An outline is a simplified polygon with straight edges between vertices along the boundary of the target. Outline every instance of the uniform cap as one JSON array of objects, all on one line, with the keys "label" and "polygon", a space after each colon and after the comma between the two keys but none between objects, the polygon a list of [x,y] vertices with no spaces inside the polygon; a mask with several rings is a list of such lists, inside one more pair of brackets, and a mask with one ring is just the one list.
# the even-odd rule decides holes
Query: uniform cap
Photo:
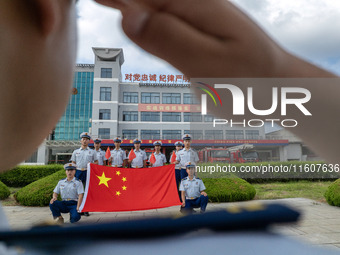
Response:
[{"label": "uniform cap", "polygon": [[116,139],[115,137],[113,141],[116,142],[121,143],[121,139],[118,137],[116,137]]},{"label": "uniform cap", "polygon": [[89,133],[88,132],[84,132],[80,134],[80,138],[86,138],[91,139],[91,137]]},{"label": "uniform cap", "polygon": [[178,146],[182,146],[183,148],[183,143],[180,141],[178,141],[173,145]]},{"label": "uniform cap", "polygon": [[136,144],[140,144],[142,142],[137,138],[133,140],[133,143]]},{"label": "uniform cap", "polygon": [[101,143],[101,140],[97,138],[97,139],[94,140],[94,143]]},{"label": "uniform cap", "polygon": [[68,163],[64,165],[64,169],[67,170],[76,170],[76,164],[72,163]]},{"label": "uniform cap", "polygon": [[160,141],[156,141],[152,144],[155,146],[162,146],[162,142]]},{"label": "uniform cap", "polygon": [[185,167],[188,169],[189,168],[195,168],[197,166],[193,164],[189,164]]},{"label": "uniform cap", "polygon": [[185,134],[182,138],[184,140],[191,140],[192,138],[193,137],[189,134]]}]

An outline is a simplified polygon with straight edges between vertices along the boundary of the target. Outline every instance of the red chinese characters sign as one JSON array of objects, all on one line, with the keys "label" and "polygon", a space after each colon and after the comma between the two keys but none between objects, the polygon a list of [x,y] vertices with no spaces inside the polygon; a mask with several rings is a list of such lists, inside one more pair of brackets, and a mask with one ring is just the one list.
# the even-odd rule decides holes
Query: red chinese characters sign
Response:
[{"label": "red chinese characters sign", "polygon": [[135,74],[129,73],[131,74],[125,74],[125,81],[128,82],[151,82],[170,83],[187,83],[191,81],[186,77],[183,75],[171,75],[173,74],[168,75],[162,74],[158,75],[154,74]]},{"label": "red chinese characters sign", "polygon": [[138,107],[138,111],[141,112],[200,112],[201,110],[201,106],[199,105],[178,104],[177,104],[139,104]]}]

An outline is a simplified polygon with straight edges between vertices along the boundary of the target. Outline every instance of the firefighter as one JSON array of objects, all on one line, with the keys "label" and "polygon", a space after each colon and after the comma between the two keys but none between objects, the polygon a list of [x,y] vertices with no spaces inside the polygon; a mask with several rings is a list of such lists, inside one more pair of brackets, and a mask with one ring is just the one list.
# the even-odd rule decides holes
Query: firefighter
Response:
[{"label": "firefighter", "polygon": [[145,151],[140,149],[141,142],[138,138],[134,139],[134,145],[135,149],[133,150],[136,156],[134,159],[130,160],[130,156],[131,152],[129,154],[128,159],[129,157],[128,161],[132,168],[144,168],[146,167],[146,163],[147,157]]},{"label": "firefighter", "polygon": [[197,152],[191,148],[191,146],[192,138],[190,134],[186,134],[181,138],[183,138],[184,148],[181,150],[177,152],[176,160],[175,163],[180,165],[181,169],[181,179],[182,179],[188,176],[186,169],[186,166],[189,165],[196,164],[199,160]]},{"label": "firefighter", "polygon": [[[178,189],[179,187],[179,186],[181,179],[181,167],[179,163],[176,164],[176,162],[177,161],[173,162],[175,165],[175,171],[176,185]],[[176,150],[172,152],[175,153],[175,157],[177,157],[177,153],[181,150],[183,149],[183,143],[181,141],[177,141],[174,145],[176,146]],[[181,196],[179,191],[179,196],[181,200]]]},{"label": "firefighter", "polygon": [[98,165],[106,165],[106,162],[105,153],[101,148],[101,140],[97,138],[97,139],[94,140],[94,145],[95,151],[97,155],[98,163]]},{"label": "firefighter", "polygon": [[117,137],[112,141],[114,141],[115,147],[112,151],[111,149],[111,158],[109,159],[112,164],[113,167],[120,167],[125,168],[125,167],[127,164],[127,158],[126,153],[124,150],[120,148],[121,143],[121,139],[118,137]]},{"label": "firefighter", "polygon": [[183,213],[192,213],[194,208],[200,208],[200,212],[203,213],[205,212],[208,202],[208,197],[205,191],[205,187],[202,180],[195,176],[195,165],[187,165],[186,169],[188,176],[182,179],[179,190],[181,191]]},{"label": "firefighter", "polygon": [[[84,195],[84,190],[82,182],[77,178],[75,178],[76,169],[76,165],[72,163],[66,163],[64,167],[67,177],[59,181],[57,185],[53,191],[53,196],[50,202],[49,206],[51,211],[54,218],[58,224],[64,224],[64,219],[61,215],[61,213],[70,213],[70,222],[74,223],[80,220],[81,216],[78,212]],[[58,194],[60,194],[62,201],[58,201]]]},{"label": "firefighter", "polygon": [[152,154],[150,155],[149,160],[151,164],[151,167],[165,166],[164,165],[166,162],[166,158],[164,154],[160,152],[162,144],[162,142],[160,141],[156,141],[153,143],[155,150],[155,152],[153,154],[155,158],[155,162],[153,163],[152,164],[150,160],[152,156]]}]

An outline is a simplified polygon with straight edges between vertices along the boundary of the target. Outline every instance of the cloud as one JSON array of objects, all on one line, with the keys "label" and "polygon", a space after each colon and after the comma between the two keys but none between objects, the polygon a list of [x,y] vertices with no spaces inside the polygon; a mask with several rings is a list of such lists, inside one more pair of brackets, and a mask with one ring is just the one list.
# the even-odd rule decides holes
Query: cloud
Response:
[{"label": "cloud", "polygon": [[79,1],[78,8],[78,35],[79,39],[78,46],[77,63],[85,63],[94,64],[94,55],[91,47],[100,47],[123,48],[125,62],[122,67],[122,74],[130,73],[149,74],[179,74],[180,72],[164,61],[144,51],[127,38],[121,28],[121,15],[119,11],[101,6],[90,0]]},{"label": "cloud", "polygon": [[277,0],[265,1],[261,0],[259,5],[256,7],[253,6],[256,1],[250,0],[234,0],[233,2],[260,24],[279,44],[289,51],[316,64],[340,74],[340,70],[333,65],[334,59],[340,60],[340,24],[340,1],[322,0],[324,1],[308,0],[301,0],[297,1],[293,0]]},{"label": "cloud", "polygon": [[[340,13],[340,1],[328,0],[238,0],[233,0],[233,2],[260,24],[261,27],[282,46],[289,51],[299,56],[325,68],[340,74],[339,64],[340,58]],[[179,72],[166,62],[159,59],[144,51],[137,46],[126,37],[123,32],[120,25],[121,15],[119,11],[101,6],[90,0],[83,0],[78,3],[78,13],[79,17],[78,22],[79,32],[78,63],[94,63],[94,56],[91,47],[102,47],[123,48],[125,57],[125,62],[123,66],[123,73],[138,73],[175,74]]]}]

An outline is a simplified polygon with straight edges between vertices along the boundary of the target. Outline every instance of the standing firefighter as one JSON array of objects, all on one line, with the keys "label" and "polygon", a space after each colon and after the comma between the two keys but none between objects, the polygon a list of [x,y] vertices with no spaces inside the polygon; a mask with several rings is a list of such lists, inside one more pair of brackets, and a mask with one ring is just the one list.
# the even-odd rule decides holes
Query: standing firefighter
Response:
[{"label": "standing firefighter", "polygon": [[95,139],[94,142],[94,146],[98,161],[98,165],[106,165],[105,150],[104,152],[101,148],[101,140],[99,139]]},{"label": "standing firefighter", "polygon": [[127,164],[127,157],[125,151],[120,148],[121,143],[121,139],[118,137],[117,137],[113,140],[114,142],[115,147],[112,151],[111,149],[111,156],[109,160],[110,160],[112,166],[115,167],[122,167],[124,168]]},{"label": "standing firefighter", "polygon": [[[96,152],[88,147],[89,142],[91,138],[89,134],[87,132],[83,132],[80,136],[81,140],[81,147],[73,152],[71,159],[72,163],[76,164],[77,166],[76,175],[75,173],[76,178],[80,179],[86,187],[87,169],[88,163],[91,163],[98,164],[98,161]],[[85,217],[86,216],[90,216],[88,212],[84,212]]]},{"label": "standing firefighter", "polygon": [[162,145],[161,141],[155,141],[153,144],[155,148],[155,152],[150,155],[149,160],[151,164],[152,167],[164,166],[164,165],[166,162],[166,158],[164,154],[160,152],[161,147]]},{"label": "standing firefighter", "polygon": [[81,147],[73,152],[71,159],[72,163],[76,164],[77,165],[76,176],[78,178],[82,181],[84,185],[86,185],[87,167],[88,163],[93,163],[98,164],[98,160],[95,151],[89,148],[88,145],[91,138],[90,136],[87,132],[83,132],[80,136],[81,140]]},{"label": "standing firefighter", "polygon": [[175,163],[180,165],[181,169],[181,179],[186,178],[184,177],[188,176],[186,169],[186,167],[187,165],[196,164],[199,160],[197,152],[192,149],[191,150],[191,145],[192,139],[191,135],[187,134],[186,133],[183,137],[184,149],[181,150],[177,152],[177,155]]},{"label": "standing firefighter", "polygon": [[135,149],[130,151],[128,158],[128,162],[130,163],[132,168],[144,168],[146,167],[146,163],[147,157],[145,151],[140,149],[141,141],[136,138],[135,140],[134,138],[134,145]]}]

